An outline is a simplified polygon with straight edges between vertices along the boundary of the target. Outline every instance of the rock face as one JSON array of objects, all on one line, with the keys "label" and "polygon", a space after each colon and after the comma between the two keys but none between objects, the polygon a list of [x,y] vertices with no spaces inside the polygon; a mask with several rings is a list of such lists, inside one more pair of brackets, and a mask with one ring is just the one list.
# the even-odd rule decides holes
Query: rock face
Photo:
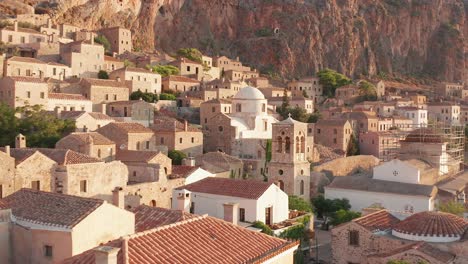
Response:
[{"label": "rock face", "polygon": [[161,49],[168,52],[184,47],[195,47],[209,54],[223,54],[231,56],[240,56],[241,60],[265,72],[277,72],[286,77],[298,77],[311,74],[324,67],[336,69],[348,75],[398,73],[417,76],[424,75],[447,81],[466,81],[465,41],[464,34],[468,34],[464,0],[238,0],[60,0],[56,17],[58,21],[76,24],[93,29],[106,25],[131,27],[136,37],[134,45],[145,50]]}]

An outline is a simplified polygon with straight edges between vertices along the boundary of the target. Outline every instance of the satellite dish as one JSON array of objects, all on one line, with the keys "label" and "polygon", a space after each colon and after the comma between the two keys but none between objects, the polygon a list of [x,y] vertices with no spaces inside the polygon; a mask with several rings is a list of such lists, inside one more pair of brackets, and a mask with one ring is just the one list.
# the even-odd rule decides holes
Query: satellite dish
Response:
[{"label": "satellite dish", "polygon": [[120,149],[123,150],[127,147],[125,146],[127,145],[123,144],[121,146],[120,144]]}]

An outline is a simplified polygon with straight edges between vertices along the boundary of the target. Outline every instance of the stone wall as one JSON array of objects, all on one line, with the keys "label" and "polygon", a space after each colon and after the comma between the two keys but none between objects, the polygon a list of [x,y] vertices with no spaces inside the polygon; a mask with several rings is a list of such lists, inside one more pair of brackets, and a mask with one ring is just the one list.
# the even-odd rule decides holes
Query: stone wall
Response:
[{"label": "stone wall", "polygon": [[379,164],[379,159],[373,156],[369,155],[360,155],[356,156],[352,156],[341,158],[335,159],[331,161],[322,164],[314,167],[313,171],[318,172],[323,172],[330,176],[348,176],[359,172],[370,173],[372,172],[373,167]]}]

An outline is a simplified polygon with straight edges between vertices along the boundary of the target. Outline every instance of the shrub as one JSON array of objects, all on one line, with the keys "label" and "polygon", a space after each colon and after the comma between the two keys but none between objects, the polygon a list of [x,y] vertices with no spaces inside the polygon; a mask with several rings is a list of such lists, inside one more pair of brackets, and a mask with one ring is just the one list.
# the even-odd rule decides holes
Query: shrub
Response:
[{"label": "shrub", "polygon": [[289,209],[292,210],[297,210],[301,211],[312,212],[312,207],[309,201],[307,201],[297,196],[291,195],[288,198],[289,205]]},{"label": "shrub", "polygon": [[170,100],[174,101],[176,100],[176,96],[174,94],[162,93],[161,93],[159,97],[161,101],[162,100]]},{"label": "shrub", "polygon": [[181,151],[177,150],[171,150],[170,152],[169,150],[168,157],[172,160],[172,164],[175,165],[180,165],[182,164],[182,160],[187,157],[187,155]]},{"label": "shrub", "polygon": [[160,65],[152,66],[148,65],[147,68],[152,70],[154,72],[159,74],[163,77],[166,77],[170,75],[175,75],[179,74],[179,70],[177,67],[170,65]]},{"label": "shrub", "polygon": [[111,49],[111,45],[108,39],[103,35],[100,35],[94,38],[94,40],[95,42],[100,44],[104,46],[105,51],[109,52]]},{"label": "shrub", "polygon": [[201,63],[203,62],[202,59],[202,54],[198,49],[194,48],[182,48],[177,51],[177,55],[181,57],[184,57],[190,60]]},{"label": "shrub", "polygon": [[108,75],[107,71],[101,70],[98,72],[98,79],[109,79],[109,75]]},{"label": "shrub", "polygon": [[137,100],[141,99],[147,102],[151,102],[150,103],[158,101],[158,95],[153,93],[150,93],[142,92],[139,90],[131,93],[130,98],[132,100]]},{"label": "shrub", "polygon": [[273,232],[269,226],[268,226],[264,223],[260,221],[255,221],[252,226],[256,228],[262,229],[262,231],[261,232],[269,235],[273,235]]}]

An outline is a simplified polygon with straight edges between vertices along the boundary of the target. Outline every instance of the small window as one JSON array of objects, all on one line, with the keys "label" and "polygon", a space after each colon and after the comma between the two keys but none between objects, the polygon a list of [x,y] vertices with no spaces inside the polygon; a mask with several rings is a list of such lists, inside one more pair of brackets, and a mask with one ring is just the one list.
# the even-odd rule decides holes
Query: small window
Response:
[{"label": "small window", "polygon": [[40,98],[43,99],[45,98],[45,93],[43,92],[40,93]]},{"label": "small window", "polygon": [[192,214],[194,214],[195,210],[195,203],[193,202],[191,202],[190,211],[188,211]]},{"label": "small window", "polygon": [[355,230],[351,230],[350,232],[349,230],[349,245],[355,246],[359,246],[359,231]]},{"label": "small window", "polygon": [[49,258],[53,256],[53,247],[49,245],[45,245],[44,248],[44,253],[45,257],[49,257]]},{"label": "small window", "polygon": [[0,185],[0,199],[4,198],[3,197],[3,185]]},{"label": "small window", "polygon": [[278,172],[279,175],[283,175],[284,171],[280,169]]},{"label": "small window", "polygon": [[160,144],[164,144],[164,138],[162,136],[160,139]]},{"label": "small window", "polygon": [[34,190],[40,190],[40,181],[32,181],[31,184],[31,188]]},{"label": "small window", "polygon": [[31,98],[31,92],[29,90],[27,93],[27,98]]},{"label": "small window", "polygon": [[320,134],[321,133],[321,129],[317,129],[317,134]]},{"label": "small window", "polygon": [[85,192],[86,194],[87,190],[87,181],[85,180],[81,180],[80,183],[80,192]]},{"label": "small window", "polygon": [[182,145],[183,140],[181,137],[179,140],[180,145],[181,143]]},{"label": "small window", "polygon": [[146,149],[149,149],[150,147],[150,141],[146,141]]},{"label": "small window", "polygon": [[98,153],[97,154],[100,159],[101,157],[101,149],[98,149]]},{"label": "small window", "polygon": [[218,128],[219,132],[223,132],[223,126],[219,126]]},{"label": "small window", "polygon": [[241,222],[245,222],[245,208],[239,208],[239,221]]},{"label": "small window", "polygon": [[133,171],[133,176],[136,177],[137,176],[137,172],[135,171]]},{"label": "small window", "polygon": [[191,143],[194,143],[195,141],[194,137],[191,138]]}]

